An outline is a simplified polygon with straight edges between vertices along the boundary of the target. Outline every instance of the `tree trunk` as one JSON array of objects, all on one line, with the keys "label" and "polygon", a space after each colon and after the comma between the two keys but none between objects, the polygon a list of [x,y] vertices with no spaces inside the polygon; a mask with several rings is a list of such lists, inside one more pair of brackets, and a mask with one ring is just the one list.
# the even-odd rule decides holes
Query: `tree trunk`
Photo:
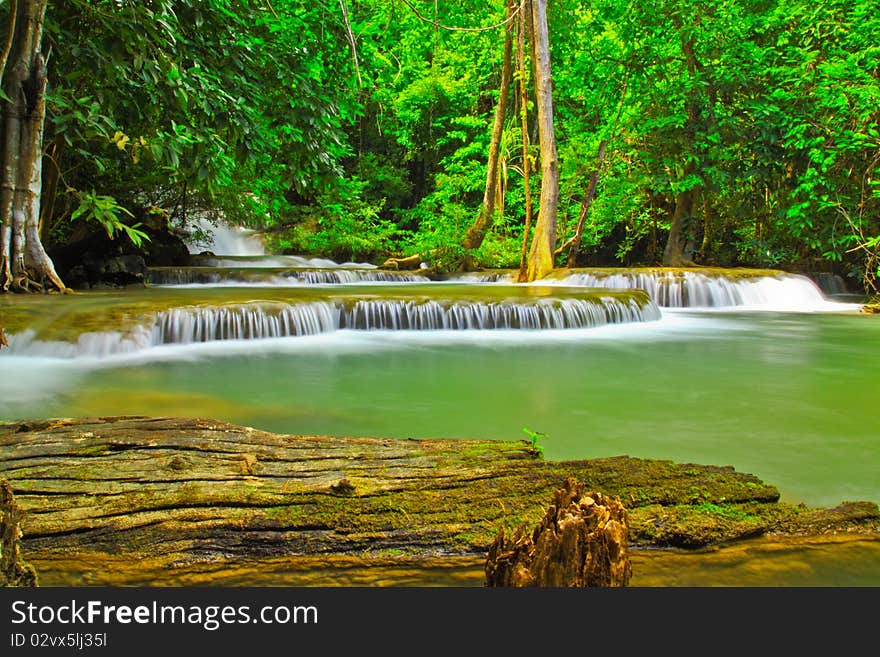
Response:
[{"label": "tree trunk", "polygon": [[[693,216],[694,194],[700,187],[692,187],[687,190],[679,192],[676,197],[676,202],[668,237],[663,256],[663,266],[678,266],[693,265],[685,256],[682,243],[683,239],[682,235],[684,220]],[[684,56],[689,77],[694,78],[697,74],[700,67],[694,53],[692,36],[684,31],[680,19],[673,17],[673,23],[680,33],[680,43],[681,51]],[[697,97],[697,92],[689,91],[687,102],[687,113],[688,119],[686,129],[690,148],[692,153],[696,139],[695,133],[700,127],[700,109]],[[689,160],[684,169],[682,180],[687,180],[694,172],[693,162]]]},{"label": "tree trunk", "polygon": [[600,143],[598,150],[596,165],[590,179],[587,190],[581,205],[579,217],[575,232],[570,241],[570,248],[567,260],[567,267],[572,268],[576,266],[576,261],[582,238],[582,234],[586,219],[592,204],[595,198],[599,178],[604,161],[608,143],[608,139],[603,139]]},{"label": "tree trunk", "polygon": [[45,171],[41,199],[40,224],[40,235],[41,241],[46,241],[53,227],[52,221],[60,176],[60,165],[64,150],[65,142],[60,136],[51,146],[44,160],[49,165]]},{"label": "tree trunk", "polygon": [[[512,31],[509,23],[505,35],[503,62],[499,93],[490,144],[485,190],[481,209],[476,219],[465,235],[462,244],[465,249],[472,250],[479,248],[494,220],[496,212],[496,199],[498,195],[500,150],[502,136],[507,109],[511,75]],[[471,268],[471,257],[469,253],[465,259],[465,268]],[[507,15],[509,19],[514,9],[508,4]]]},{"label": "tree trunk", "polygon": [[662,265],[666,266],[677,267],[693,264],[685,258],[682,243],[682,232],[684,220],[692,215],[693,203],[693,190],[680,191],[676,198],[676,202],[666,245],[664,249]]},{"label": "tree trunk", "polygon": [[712,209],[708,193],[704,192],[702,196],[703,214],[703,237],[699,253],[699,262],[704,265],[708,259],[714,238],[714,224],[712,214]]},{"label": "tree trunk", "polygon": [[589,182],[588,187],[581,205],[579,217],[575,232],[571,239],[564,245],[556,250],[557,254],[566,248],[570,246],[566,267],[571,268],[575,267],[582,237],[583,229],[593,201],[595,200],[599,178],[601,174],[609,141],[614,138],[628,88],[628,72],[623,83],[619,102],[609,137],[601,141],[598,149],[595,168]]},{"label": "tree trunk", "polygon": [[519,96],[522,143],[522,163],[525,203],[525,213],[519,272],[519,281],[525,280],[527,272],[527,264],[528,242],[531,230],[532,216],[532,201],[530,181],[530,174],[531,166],[529,154],[528,115],[528,99],[526,87],[525,39],[530,21],[526,15],[530,10],[528,0],[523,0],[523,9],[520,13],[517,46],[517,61],[519,82],[518,86]]},{"label": "tree trunk", "polygon": [[533,281],[544,277],[553,270],[559,190],[557,153],[554,130],[553,117],[552,86],[548,29],[546,15],[547,0],[532,0],[532,29],[535,57],[533,61],[536,92],[542,178],[541,185],[540,208],[528,260],[526,281]]},{"label": "tree trunk", "polygon": [[0,236],[0,287],[5,291],[12,289],[25,291],[52,288],[62,291],[66,289],[44,249],[39,235],[40,203],[42,184],[42,146],[45,115],[46,62],[40,51],[43,20],[48,0],[20,0],[15,18],[15,28],[10,62],[12,67],[3,83],[4,89],[13,102],[5,107],[3,132],[4,136],[2,188],[0,192],[0,218],[2,225]]}]

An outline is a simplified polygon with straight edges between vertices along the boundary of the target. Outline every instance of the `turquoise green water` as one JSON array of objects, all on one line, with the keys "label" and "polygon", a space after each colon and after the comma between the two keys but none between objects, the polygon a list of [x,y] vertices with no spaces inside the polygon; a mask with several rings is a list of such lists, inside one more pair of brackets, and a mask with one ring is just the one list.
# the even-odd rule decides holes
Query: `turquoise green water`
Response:
[{"label": "turquoise green water", "polygon": [[880,318],[851,314],[664,312],[664,320],[647,324],[572,331],[424,332],[342,332],[305,338],[158,347],[127,356],[68,359],[3,355],[0,359],[0,412],[2,419],[122,413],[200,415],[285,433],[410,437],[525,438],[523,427],[546,433],[545,456],[551,459],[572,459],[622,454],[734,466],[779,487],[784,499],[822,506],[852,499],[880,500],[880,431],[876,422],[880,389]]}]

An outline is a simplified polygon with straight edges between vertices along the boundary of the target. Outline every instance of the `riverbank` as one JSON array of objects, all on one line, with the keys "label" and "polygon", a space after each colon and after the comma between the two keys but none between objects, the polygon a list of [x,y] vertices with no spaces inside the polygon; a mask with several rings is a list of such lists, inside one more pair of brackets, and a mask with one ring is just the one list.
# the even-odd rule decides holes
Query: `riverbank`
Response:
[{"label": "riverbank", "polygon": [[278,584],[277,568],[310,558],[328,572],[351,563],[417,570],[480,558],[499,528],[536,523],[558,484],[571,474],[594,489],[620,498],[629,510],[632,543],[635,547],[702,549],[758,536],[851,537],[880,538],[880,512],[873,502],[850,502],[827,510],[782,503],[777,488],[731,468],[622,457],[577,461],[544,461],[528,441],[404,440],[287,436],[209,420],[174,418],[118,417],[17,422],[0,425],[0,478],[8,479],[25,514],[23,549],[45,583],[74,585],[176,583],[264,585]]}]

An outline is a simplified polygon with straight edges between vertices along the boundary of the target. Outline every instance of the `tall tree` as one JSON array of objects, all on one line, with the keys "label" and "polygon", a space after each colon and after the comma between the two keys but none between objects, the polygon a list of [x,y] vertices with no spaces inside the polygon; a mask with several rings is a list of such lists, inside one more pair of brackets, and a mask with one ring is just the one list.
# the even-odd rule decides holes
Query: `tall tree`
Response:
[{"label": "tall tree", "polygon": [[533,63],[534,71],[541,166],[541,190],[539,211],[529,256],[525,281],[533,281],[547,275],[554,267],[554,255],[559,194],[559,179],[556,142],[554,130],[551,69],[549,45],[549,35],[546,12],[547,0],[531,0],[534,59]]},{"label": "tall tree", "polygon": [[[485,190],[480,211],[476,219],[465,235],[462,244],[465,249],[472,250],[479,248],[494,220],[497,209],[496,200],[499,196],[499,165],[501,144],[510,92],[513,33],[512,21],[516,7],[509,1],[507,8],[507,22],[505,33],[503,61],[498,101],[497,101],[489,152]],[[466,264],[470,267],[470,255],[466,259]]]},{"label": "tall tree", "polygon": [[2,88],[6,98],[3,104],[2,147],[2,178],[0,190],[0,287],[4,291],[13,290],[52,289],[62,291],[66,289],[44,249],[39,234],[40,202],[42,182],[43,134],[46,110],[47,60],[41,51],[43,24],[48,0],[18,0],[10,10],[8,20],[9,66],[3,70]]},{"label": "tall tree", "polygon": [[519,267],[519,278],[524,279],[527,271],[527,263],[528,241],[531,229],[532,218],[531,173],[531,160],[529,152],[528,113],[528,96],[527,92],[525,43],[528,27],[531,23],[531,14],[526,12],[527,0],[522,0],[518,23],[517,52],[518,85],[520,113],[520,123],[522,155],[522,170],[524,190],[524,214],[523,231]]}]

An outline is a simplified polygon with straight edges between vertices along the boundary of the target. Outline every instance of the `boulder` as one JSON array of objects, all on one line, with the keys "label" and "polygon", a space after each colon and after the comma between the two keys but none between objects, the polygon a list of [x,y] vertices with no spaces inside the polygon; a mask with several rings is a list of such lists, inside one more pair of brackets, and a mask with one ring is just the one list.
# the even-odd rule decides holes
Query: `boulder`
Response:
[{"label": "boulder", "polygon": [[81,223],[72,233],[71,240],[64,244],[51,245],[48,250],[58,273],[67,286],[74,289],[109,288],[145,285],[149,266],[185,266],[189,264],[189,252],[181,237],[166,227],[144,224],[138,227],[150,238],[139,247],[135,246],[125,235],[118,235],[111,239],[101,227]]}]

